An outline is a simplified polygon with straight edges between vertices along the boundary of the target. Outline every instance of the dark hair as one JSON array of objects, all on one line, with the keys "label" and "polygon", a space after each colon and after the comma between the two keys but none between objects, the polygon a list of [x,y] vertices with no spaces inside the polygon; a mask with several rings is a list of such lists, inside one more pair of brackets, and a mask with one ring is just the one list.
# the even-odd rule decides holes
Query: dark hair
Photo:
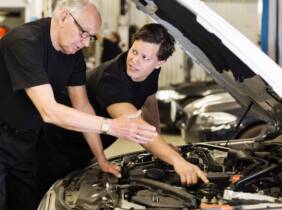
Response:
[{"label": "dark hair", "polygon": [[160,24],[152,23],[150,24],[146,24],[133,35],[133,42],[136,40],[141,40],[147,42],[156,44],[160,44],[160,47],[157,56],[159,60],[165,60],[170,56],[171,56],[175,49],[174,46],[175,41],[173,37],[169,34],[165,27]]}]

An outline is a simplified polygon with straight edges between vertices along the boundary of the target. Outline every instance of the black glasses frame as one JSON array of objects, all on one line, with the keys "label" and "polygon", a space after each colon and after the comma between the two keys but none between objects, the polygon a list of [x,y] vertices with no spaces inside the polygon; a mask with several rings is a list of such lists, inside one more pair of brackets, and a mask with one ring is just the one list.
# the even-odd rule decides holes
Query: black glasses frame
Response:
[{"label": "black glasses frame", "polygon": [[68,12],[74,21],[75,24],[78,28],[79,29],[81,38],[85,39],[89,37],[91,42],[92,41],[93,41],[97,39],[95,35],[91,35],[88,31],[84,30],[83,28],[74,17],[70,12]]}]

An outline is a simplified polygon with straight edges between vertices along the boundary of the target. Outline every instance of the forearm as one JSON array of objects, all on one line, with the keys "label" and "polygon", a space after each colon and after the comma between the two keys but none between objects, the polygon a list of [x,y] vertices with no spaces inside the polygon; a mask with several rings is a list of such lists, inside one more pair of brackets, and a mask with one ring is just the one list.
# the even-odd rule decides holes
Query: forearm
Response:
[{"label": "forearm", "polygon": [[104,118],[97,116],[92,115],[61,104],[57,103],[53,105],[44,110],[44,112],[42,115],[45,122],[54,124],[58,126],[62,127],[66,129],[78,131],[82,132],[99,133],[101,132],[101,125],[104,119]]},{"label": "forearm", "polygon": [[84,136],[92,152],[95,156],[97,160],[98,163],[100,163],[104,161],[106,161],[106,157],[104,151],[100,136],[98,134],[88,133],[83,133]]},{"label": "forearm", "polygon": [[[92,152],[95,156],[97,160],[99,163],[107,160],[106,159],[104,152],[103,146],[101,140],[100,135],[95,133],[90,133],[84,132],[83,134]],[[79,106],[74,104],[74,108],[78,110],[89,114],[95,116],[96,114],[92,106],[88,103]]]},{"label": "forearm", "polygon": [[156,128],[159,134],[161,132],[160,130],[160,126],[159,113],[158,108],[154,107],[153,109],[149,109],[147,106],[143,106],[142,109],[142,115],[144,120],[150,124],[156,127]]},{"label": "forearm", "polygon": [[152,125],[155,126],[159,134],[161,132],[160,129],[160,119],[158,106],[157,101],[155,95],[152,95],[148,97],[144,104],[142,108],[142,111],[143,119]]},{"label": "forearm", "polygon": [[[44,122],[51,123],[64,128],[68,129],[82,132],[95,133],[101,133],[102,128],[102,124],[105,122],[103,117],[94,116],[58,103],[56,102],[51,85],[49,84],[45,84],[25,89],[27,94],[39,112]],[[154,126],[146,125],[142,125],[135,122],[131,119],[137,118],[140,114],[138,112],[134,115],[130,116],[123,116],[117,119],[111,119],[107,120],[108,128],[107,134],[121,138],[127,139],[133,141],[140,142],[135,138],[138,134],[142,137],[142,141],[141,143],[150,141],[156,134]],[[80,107],[89,104],[87,97],[85,86],[77,86],[73,87],[69,87],[69,93],[72,103]],[[146,135],[139,134],[145,130]]]},{"label": "forearm", "polygon": [[176,162],[180,160],[180,159],[183,160],[182,156],[170,146],[158,135],[150,144],[142,145],[145,148],[153,154],[162,160],[168,163],[169,164],[174,165],[175,163]]},{"label": "forearm", "polygon": [[[84,132],[91,132],[100,133],[101,125],[103,121],[103,118],[91,115],[86,113],[64,105],[56,102],[51,85],[49,84],[42,85],[36,86],[30,88],[24,89],[29,97],[39,112],[44,122],[51,123],[64,128],[77,131]],[[72,103],[74,107],[83,107],[83,104],[88,104],[84,102],[87,100],[87,95],[85,90],[85,86],[79,86],[72,89],[70,96]],[[83,102],[77,102],[82,100]]]},{"label": "forearm", "polygon": [[204,183],[208,183],[209,181],[206,176],[204,172],[197,166],[188,162],[177,152],[165,142],[158,136],[155,141],[154,140],[152,144],[144,145],[145,148],[158,157],[164,161],[172,165],[177,174],[179,175],[181,183],[186,185],[187,184],[196,184],[199,177]]}]

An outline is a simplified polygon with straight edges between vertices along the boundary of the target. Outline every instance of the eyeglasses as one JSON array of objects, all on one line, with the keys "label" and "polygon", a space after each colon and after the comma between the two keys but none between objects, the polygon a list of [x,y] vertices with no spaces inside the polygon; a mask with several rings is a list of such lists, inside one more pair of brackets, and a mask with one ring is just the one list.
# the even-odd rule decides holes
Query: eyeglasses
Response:
[{"label": "eyeglasses", "polygon": [[96,40],[96,36],[95,35],[91,35],[89,32],[84,30],[82,26],[81,26],[70,12],[68,12],[73,19],[75,24],[78,28],[79,29],[81,38],[84,39],[90,38],[90,41],[94,41]]}]

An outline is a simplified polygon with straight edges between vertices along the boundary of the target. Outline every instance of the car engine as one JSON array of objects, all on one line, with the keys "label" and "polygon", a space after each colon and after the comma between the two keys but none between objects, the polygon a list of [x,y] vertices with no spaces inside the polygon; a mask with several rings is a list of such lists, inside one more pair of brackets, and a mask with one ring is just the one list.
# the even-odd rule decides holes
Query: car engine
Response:
[{"label": "car engine", "polygon": [[199,182],[198,184],[186,186],[181,185],[179,177],[171,166],[153,156],[147,152],[138,152],[116,157],[110,161],[121,166],[122,170],[122,178],[117,178],[109,174],[104,173],[100,170],[98,165],[94,164],[83,170],[71,174],[64,179],[57,181],[45,196],[44,201],[39,209],[48,209],[47,206],[53,203],[56,210],[67,209],[78,209],[89,210],[97,209],[108,210],[112,209],[117,210],[137,210],[141,209],[154,210],[180,209],[184,210],[189,209],[282,209],[282,137],[279,137],[274,140],[267,142],[260,142],[250,141],[242,143],[238,141],[230,142],[228,147],[224,146],[221,142],[207,144],[203,143],[187,145],[178,148],[178,152],[187,160],[192,163],[197,165],[206,172],[210,182],[206,184]]}]

